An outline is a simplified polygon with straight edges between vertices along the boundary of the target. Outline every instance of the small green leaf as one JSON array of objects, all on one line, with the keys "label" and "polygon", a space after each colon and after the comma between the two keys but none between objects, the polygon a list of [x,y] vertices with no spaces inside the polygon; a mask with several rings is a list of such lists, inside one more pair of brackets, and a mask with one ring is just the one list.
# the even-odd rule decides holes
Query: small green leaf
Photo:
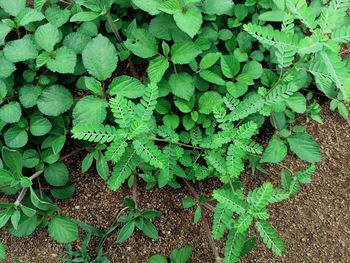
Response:
[{"label": "small green leaf", "polygon": [[23,163],[22,159],[22,155],[18,151],[9,149],[10,148],[4,147],[2,149],[2,158],[6,165],[17,177],[22,175]]},{"label": "small green leaf", "polygon": [[22,112],[20,104],[17,102],[11,102],[7,104],[6,104],[0,108],[0,118],[3,122],[8,123],[17,123],[20,119],[22,115]]},{"label": "small green leaf", "polygon": [[132,234],[134,232],[135,226],[135,221],[131,221],[129,222],[123,226],[118,235],[116,240],[118,244],[119,243],[122,243],[128,239]]},{"label": "small green leaf", "polygon": [[60,162],[56,162],[58,163],[51,164],[46,167],[44,171],[44,176],[47,182],[51,185],[56,187],[63,186],[68,182],[69,178],[69,173],[67,168],[65,164]]},{"label": "small green leaf", "polygon": [[51,130],[52,126],[51,122],[46,118],[42,116],[33,116],[30,121],[30,131],[32,135],[37,136],[42,136],[46,134]]},{"label": "small green leaf", "polygon": [[202,215],[202,211],[201,207],[198,206],[196,210],[195,209],[194,220],[194,224],[197,224],[200,220]]},{"label": "small green leaf", "polygon": [[49,222],[48,227],[49,235],[55,240],[60,243],[69,243],[78,240],[79,236],[78,231],[78,227],[76,223],[71,219],[68,217],[58,215],[55,217]]},{"label": "small green leaf", "polygon": [[4,134],[4,139],[7,146],[11,148],[20,148],[26,145],[28,141],[28,134],[26,130],[17,126],[13,126],[7,130]]},{"label": "small green leaf", "polygon": [[[5,260],[6,258],[7,257],[5,248],[1,241],[0,242],[0,260]],[[156,263],[157,261],[153,261],[153,263]],[[161,263],[161,261],[158,261],[159,262]],[[150,262],[152,262],[151,260]],[[166,263],[166,261],[164,262]]]},{"label": "small green leaf", "polygon": [[211,67],[220,59],[221,55],[221,53],[217,52],[215,53],[209,53],[204,56],[201,61],[199,65],[201,69],[207,69]]},{"label": "small green leaf", "polygon": [[209,92],[205,92],[199,99],[199,112],[205,114],[210,114],[215,109],[213,108],[219,107],[222,103],[222,98],[220,94],[218,92],[214,91],[207,91]]},{"label": "small green leaf", "polygon": [[70,22],[79,22],[90,21],[94,20],[100,16],[100,14],[95,12],[89,11],[84,11],[86,12],[81,12],[77,13],[71,17]]},{"label": "small green leaf", "polygon": [[264,152],[260,161],[262,163],[266,162],[273,163],[278,163],[282,161],[286,156],[288,151],[287,146],[284,142],[284,141],[280,139],[278,135],[274,135],[270,141]]},{"label": "small green leaf", "polygon": [[166,257],[165,257],[161,255],[155,255],[151,256],[148,260],[148,263],[167,263],[167,261]]},{"label": "small green leaf", "polygon": [[178,27],[192,38],[197,34],[201,27],[203,20],[201,12],[198,8],[194,7],[190,7],[185,11],[179,11],[174,14],[174,19]]}]

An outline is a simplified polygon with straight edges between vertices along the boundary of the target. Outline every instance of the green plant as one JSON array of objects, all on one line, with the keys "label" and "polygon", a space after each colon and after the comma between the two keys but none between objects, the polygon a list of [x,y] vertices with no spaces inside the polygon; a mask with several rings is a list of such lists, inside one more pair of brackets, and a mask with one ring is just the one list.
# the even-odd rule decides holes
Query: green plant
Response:
[{"label": "green plant", "polygon": [[[174,249],[171,253],[169,259],[170,259],[170,263],[186,263],[190,259],[192,252],[192,248],[189,246],[187,246],[180,249]],[[163,256],[158,254],[159,255],[155,255],[151,256],[148,260],[148,263],[166,263],[168,262],[167,258]]]},{"label": "green plant", "polygon": [[[282,254],[284,246],[277,233],[267,221],[269,204],[281,201],[296,194],[301,184],[309,183],[317,162],[321,160],[320,148],[315,141],[298,122],[296,117],[301,113],[309,120],[322,122],[317,101],[312,101],[313,93],[322,94],[331,100],[331,110],[337,109],[344,118],[349,117],[344,102],[350,98],[350,59],[342,60],[338,54],[342,44],[349,41],[349,17],[345,14],[349,4],[347,0],[262,0],[222,1],[206,0],[118,0],[34,1],[34,8],[27,7],[24,0],[0,1],[0,97],[0,119],[2,150],[0,177],[0,190],[8,195],[19,194],[13,203],[0,204],[0,225],[16,236],[30,235],[37,227],[48,227],[50,236],[62,244],[78,240],[78,223],[69,217],[59,215],[52,199],[67,199],[75,193],[74,183],[69,182],[68,170],[63,161],[79,152],[87,150],[82,166],[83,173],[91,168],[94,161],[98,173],[112,190],[118,190],[126,181],[133,190],[133,202],[128,199],[129,215],[119,219],[125,224],[119,233],[118,242],[127,240],[136,226],[151,238],[157,238],[157,232],[150,220],[159,214],[153,211],[142,211],[137,205],[137,183],[140,178],[147,183],[147,188],[171,186],[177,188],[185,186],[193,196],[190,203],[196,206],[195,222],[202,221],[217,262],[221,259],[212,239],[221,239],[228,229],[224,262],[234,262],[251,250],[255,243],[255,237],[250,234],[249,227],[253,222],[263,241],[277,256]],[[281,166],[289,151],[311,165],[306,170],[295,173],[284,169],[281,174],[282,189],[265,182],[257,189],[246,189],[239,179],[248,164],[253,173],[257,170],[264,172],[264,163],[272,163]],[[197,193],[190,183],[217,178],[222,182],[222,187],[213,191],[213,197],[218,203],[215,208],[210,204],[212,200]],[[257,143],[262,125],[269,122],[275,131],[265,149]],[[73,137],[80,146],[73,152],[60,156],[68,137]],[[207,212],[215,212],[212,236],[208,227]],[[86,252],[75,254],[69,249],[72,256],[87,257]],[[2,244],[0,244],[0,258],[6,257]],[[41,182],[51,187],[49,192],[42,189]],[[110,174],[108,162],[113,164],[113,170]]]}]

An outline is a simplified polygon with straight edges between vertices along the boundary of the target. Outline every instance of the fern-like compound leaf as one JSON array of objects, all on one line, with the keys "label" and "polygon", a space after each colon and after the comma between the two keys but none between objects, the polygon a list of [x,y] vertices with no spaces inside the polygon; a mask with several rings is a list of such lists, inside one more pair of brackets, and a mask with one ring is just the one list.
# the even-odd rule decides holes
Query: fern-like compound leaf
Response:
[{"label": "fern-like compound leaf", "polygon": [[256,134],[258,128],[257,124],[253,121],[248,121],[248,122],[241,125],[232,133],[232,139],[235,140],[249,139],[254,135]]},{"label": "fern-like compound leaf", "polygon": [[221,204],[225,206],[229,209],[238,214],[244,214],[247,209],[247,205],[245,201],[241,199],[238,195],[224,189],[213,190],[213,197]]},{"label": "fern-like compound leaf", "polygon": [[298,177],[299,182],[303,184],[307,184],[311,183],[312,176],[316,170],[316,166],[314,165],[310,165],[310,166],[305,169],[306,170],[300,171],[296,174],[297,179]]},{"label": "fern-like compound leaf", "polygon": [[250,192],[248,195],[248,203],[250,203],[255,210],[258,211],[266,207],[266,206],[269,202],[272,196],[273,189],[273,185],[270,183],[264,183],[263,185]]},{"label": "fern-like compound leaf", "polygon": [[275,255],[280,256],[282,255],[285,249],[285,246],[279,235],[269,222],[264,220],[258,220],[255,225],[257,230],[262,238],[263,241],[268,248],[272,250],[272,251]]},{"label": "fern-like compound leaf", "polygon": [[[239,147],[235,144],[231,144],[228,149],[226,159],[226,163],[227,169],[229,176],[230,176],[236,179],[240,176],[244,169],[244,158],[246,154],[242,149],[243,148]],[[224,177],[220,179],[227,184],[230,180],[230,178],[229,178]]]},{"label": "fern-like compound leaf", "polygon": [[136,151],[132,147],[128,147],[123,155],[120,160],[114,168],[112,175],[108,181],[108,187],[112,190],[118,190],[121,186],[127,179],[136,169],[138,159],[136,155]]},{"label": "fern-like compound leaf", "polygon": [[287,190],[276,188],[274,188],[271,195],[269,202],[271,205],[271,203],[275,203],[280,202],[289,198],[289,192],[285,191]]},{"label": "fern-like compound leaf", "polygon": [[122,128],[126,128],[130,126],[131,122],[133,119],[133,112],[130,106],[129,105],[128,101],[125,97],[118,95],[117,96],[111,99],[110,102],[110,107],[115,119],[116,123]]},{"label": "fern-like compound leaf", "polygon": [[72,132],[73,136],[71,136],[75,139],[81,140],[85,140],[91,142],[98,142],[102,144],[104,143],[113,141],[118,135],[118,133],[115,127],[107,125],[84,125],[80,126],[77,126],[73,127]]},{"label": "fern-like compound leaf", "polygon": [[150,164],[155,167],[160,169],[164,168],[163,158],[163,154],[162,153],[154,143],[146,138],[140,138],[138,139],[133,141],[133,145],[136,152],[144,161]]},{"label": "fern-like compound leaf", "polygon": [[232,212],[228,209],[224,205],[219,203],[216,207],[213,219],[212,234],[214,239],[219,240],[223,237],[225,230],[230,226],[233,221],[232,216]]},{"label": "fern-like compound leaf", "polygon": [[260,95],[256,93],[251,93],[253,94],[248,95],[235,109],[234,111],[230,113],[229,117],[230,121],[235,121],[243,119],[249,116],[249,115],[253,114],[257,112],[264,106],[265,102],[264,98]]},{"label": "fern-like compound leaf", "polygon": [[211,151],[206,153],[205,159],[207,162],[208,166],[212,166],[220,175],[225,176],[226,174],[226,169],[225,160],[218,151]]},{"label": "fern-like compound leaf", "polygon": [[242,251],[242,249],[245,243],[245,237],[243,234],[237,233],[232,229],[228,235],[225,247],[224,258],[224,263],[234,263],[238,262],[239,259]]},{"label": "fern-like compound leaf", "polygon": [[140,102],[136,107],[136,114],[139,118],[141,120],[146,122],[147,121],[151,119],[154,110],[157,103],[158,95],[158,87],[155,83],[151,83],[146,86],[144,94]]},{"label": "fern-like compound leaf", "polygon": [[123,138],[117,138],[119,139],[115,139],[107,148],[106,153],[105,151],[105,156],[108,161],[112,161],[114,163],[118,163],[120,159],[124,153],[128,145],[127,140]]},{"label": "fern-like compound leaf", "polygon": [[236,229],[237,233],[244,233],[250,226],[253,222],[253,218],[250,214],[246,213],[241,215],[240,215],[238,219],[236,221],[234,225],[235,229]]},{"label": "fern-like compound leaf", "polygon": [[316,25],[316,17],[313,12],[311,8],[309,8],[307,3],[306,0],[286,0],[286,5],[290,12],[294,15],[296,19],[298,19],[307,27],[308,27],[312,32]]},{"label": "fern-like compound leaf", "polygon": [[332,35],[331,39],[339,43],[345,43],[350,42],[350,25],[342,27],[341,27],[332,31]]}]

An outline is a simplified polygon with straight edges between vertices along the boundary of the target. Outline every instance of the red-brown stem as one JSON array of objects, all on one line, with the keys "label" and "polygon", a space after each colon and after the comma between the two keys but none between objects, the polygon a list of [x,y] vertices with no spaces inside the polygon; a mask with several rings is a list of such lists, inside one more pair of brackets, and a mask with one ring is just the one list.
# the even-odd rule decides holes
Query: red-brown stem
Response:
[{"label": "red-brown stem", "polygon": [[153,141],[156,141],[168,143],[173,143],[178,145],[181,146],[188,148],[200,150],[204,150],[203,149],[199,147],[186,144],[178,142],[172,142],[168,140],[159,138],[152,138]]},{"label": "red-brown stem", "polygon": [[[183,179],[183,181],[185,185],[186,188],[190,191],[192,195],[195,199],[199,199],[199,195],[193,187],[187,180]],[[209,210],[213,212],[214,210],[215,212],[215,208],[211,205],[209,203],[205,203],[204,205],[203,203],[203,207],[204,207]]]},{"label": "red-brown stem", "polygon": [[[200,205],[200,206],[202,209],[202,215],[201,219],[203,224],[204,230],[207,236],[209,243],[210,246],[215,257],[215,262],[221,262],[221,258],[220,257],[214,241],[212,237],[208,221],[207,219],[205,210],[203,209],[204,207],[210,210],[214,211],[214,208],[210,205],[206,203],[204,205]],[[187,189],[190,191],[194,198],[198,199],[199,197],[199,195],[193,187],[187,180],[183,179],[183,181]]]},{"label": "red-brown stem", "polygon": [[132,190],[132,197],[136,205],[137,208],[137,175],[138,174],[134,173],[134,182]]},{"label": "red-brown stem", "polygon": [[214,241],[212,237],[211,232],[208,221],[206,216],[206,212],[202,209],[203,212],[202,217],[201,219],[203,224],[204,230],[206,233],[209,243],[209,244],[211,248],[215,258],[215,262],[217,263],[221,263],[222,261],[221,257],[220,256]]}]

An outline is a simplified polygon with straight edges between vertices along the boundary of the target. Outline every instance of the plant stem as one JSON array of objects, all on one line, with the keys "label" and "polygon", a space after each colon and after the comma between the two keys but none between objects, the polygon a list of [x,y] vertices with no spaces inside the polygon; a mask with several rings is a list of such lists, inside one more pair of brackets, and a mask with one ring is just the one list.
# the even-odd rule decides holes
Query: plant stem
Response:
[{"label": "plant stem", "polygon": [[109,24],[117,40],[120,44],[123,43],[123,40],[117,29],[111,16],[110,12],[109,10],[106,14],[106,17]]},{"label": "plant stem", "polygon": [[270,94],[276,87],[278,87],[279,84],[294,71],[294,69],[296,69],[298,65],[302,63],[305,60],[306,56],[301,57],[296,63],[295,63],[293,67],[288,70],[283,76],[282,78],[281,78],[276,82],[275,83],[267,93],[266,96]]},{"label": "plant stem", "polygon": [[186,144],[178,142],[172,142],[168,140],[159,138],[152,138],[153,141],[156,141],[168,143],[173,143],[178,145],[181,146],[188,148],[200,150],[204,150],[203,149],[199,147]]},{"label": "plant stem", "polygon": [[[60,160],[61,161],[65,160],[71,157],[84,150],[88,147],[90,147],[97,144],[90,144],[92,145],[87,145],[89,146],[79,148],[71,152],[66,155],[61,157]],[[18,206],[21,202],[25,196],[28,190],[28,187],[23,187],[25,188],[22,188],[15,202],[14,201],[14,205]],[[37,178],[43,174],[44,170],[41,170],[36,172],[31,176],[28,178],[32,181]]]},{"label": "plant stem", "polygon": [[212,237],[208,221],[206,215],[205,211],[203,211],[202,217],[201,219],[203,224],[204,230],[206,233],[210,246],[215,257],[215,261],[216,263],[220,263],[222,262],[222,258],[220,256],[214,241]]},{"label": "plant stem", "polygon": [[137,175],[138,174],[134,173],[134,182],[132,190],[132,197],[136,205],[137,208]]},{"label": "plant stem", "polygon": [[[199,199],[200,196],[199,195],[193,187],[187,180],[183,179],[183,181],[185,185],[186,188],[190,191],[192,195],[195,199]],[[211,205],[209,203],[205,203],[204,205],[203,203],[203,207],[204,207],[213,212],[215,211],[215,208]]]}]

